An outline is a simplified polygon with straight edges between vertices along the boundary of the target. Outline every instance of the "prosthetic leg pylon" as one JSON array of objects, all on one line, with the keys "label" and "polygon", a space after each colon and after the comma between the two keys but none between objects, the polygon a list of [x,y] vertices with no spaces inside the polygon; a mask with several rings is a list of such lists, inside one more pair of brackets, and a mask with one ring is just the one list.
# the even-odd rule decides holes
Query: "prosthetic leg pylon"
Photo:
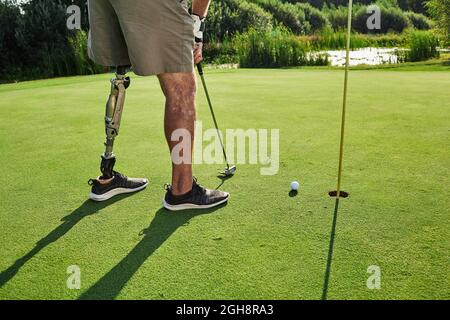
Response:
[{"label": "prosthetic leg pylon", "polygon": [[111,81],[111,92],[106,104],[105,119],[105,128],[106,132],[105,151],[101,157],[102,159],[100,168],[102,175],[100,178],[105,180],[113,177],[114,175],[113,171],[116,160],[116,158],[113,152],[113,148],[115,139],[118,136],[121,122],[122,113],[124,105],[126,93],[126,89],[130,86],[130,78],[126,76],[128,70],[128,66],[117,66],[115,77]]}]

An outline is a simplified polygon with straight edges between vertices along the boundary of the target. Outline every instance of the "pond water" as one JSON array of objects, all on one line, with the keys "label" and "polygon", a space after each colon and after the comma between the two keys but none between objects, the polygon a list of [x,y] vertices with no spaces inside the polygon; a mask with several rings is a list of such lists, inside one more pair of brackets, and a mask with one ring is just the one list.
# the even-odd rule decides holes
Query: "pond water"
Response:
[{"label": "pond water", "polygon": [[[400,62],[398,57],[397,52],[405,49],[393,48],[374,48],[370,47],[350,51],[350,65],[353,66],[365,64],[366,65],[394,64],[398,63]],[[320,52],[328,55],[331,66],[344,66],[346,59],[346,50],[332,50]]]}]

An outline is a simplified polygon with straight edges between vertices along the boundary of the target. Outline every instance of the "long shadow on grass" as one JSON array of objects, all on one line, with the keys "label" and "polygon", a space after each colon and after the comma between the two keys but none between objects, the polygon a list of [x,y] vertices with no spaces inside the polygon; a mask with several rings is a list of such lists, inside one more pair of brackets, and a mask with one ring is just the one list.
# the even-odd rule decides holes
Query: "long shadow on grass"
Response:
[{"label": "long shadow on grass", "polygon": [[131,195],[131,194],[118,196],[110,200],[103,202],[96,202],[89,200],[85,201],[81,206],[65,217],[61,219],[62,223],[56,228],[36,243],[35,247],[19,259],[7,269],[0,273],[0,287],[2,287],[18,273],[21,267],[25,265],[30,260],[42,250],[52,243],[56,242],[74,227],[78,223],[84,218],[94,214],[106,207]]},{"label": "long shadow on grass", "polygon": [[211,213],[225,205],[211,209],[205,210],[187,210],[180,213],[175,213],[162,209],[158,210],[149,227],[141,232],[144,236],[140,241],[124,258],[99,280],[79,297],[80,300],[110,300],[116,298],[120,292],[131,278],[145,261],[180,227],[188,223],[193,218],[199,215]]},{"label": "long shadow on grass", "polygon": [[329,285],[329,280],[331,272],[331,268],[333,256],[334,242],[335,237],[337,220],[339,204],[339,198],[336,199],[336,200],[333,219],[331,231],[330,236],[329,248],[325,273],[322,294],[322,300],[327,300],[328,289]]}]

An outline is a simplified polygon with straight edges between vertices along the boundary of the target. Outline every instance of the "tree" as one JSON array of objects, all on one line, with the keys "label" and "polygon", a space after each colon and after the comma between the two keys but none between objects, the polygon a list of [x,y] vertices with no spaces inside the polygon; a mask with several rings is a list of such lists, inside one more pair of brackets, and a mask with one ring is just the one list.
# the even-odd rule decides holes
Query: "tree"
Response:
[{"label": "tree", "polygon": [[206,42],[221,41],[228,37],[240,32],[244,32],[252,28],[259,30],[270,30],[272,27],[272,15],[254,3],[240,0],[223,0],[219,1],[214,1],[209,10],[207,22]]},{"label": "tree", "polygon": [[450,0],[431,0],[426,3],[426,7],[429,13],[433,18],[436,22],[437,27],[445,38],[447,42],[450,42]]},{"label": "tree", "polygon": [[0,71],[2,79],[12,72],[20,70],[21,58],[20,50],[15,35],[16,30],[18,26],[21,15],[20,10],[15,0],[0,1],[0,55],[3,59],[0,59]]},{"label": "tree", "polygon": [[66,26],[66,12],[67,6],[60,0],[33,0],[22,5],[23,15],[18,26],[16,33],[17,40],[23,54],[23,64],[31,75],[36,74],[40,74],[45,77],[60,76],[71,74],[69,71],[73,67],[70,62],[71,50],[67,40],[69,32]]}]

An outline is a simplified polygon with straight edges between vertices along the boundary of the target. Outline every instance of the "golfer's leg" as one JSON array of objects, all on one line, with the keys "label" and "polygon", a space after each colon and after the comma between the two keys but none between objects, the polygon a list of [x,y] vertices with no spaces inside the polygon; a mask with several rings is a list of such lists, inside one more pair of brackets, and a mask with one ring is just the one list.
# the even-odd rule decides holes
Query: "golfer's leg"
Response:
[{"label": "golfer's leg", "polygon": [[190,136],[185,138],[190,138],[190,150],[183,150],[190,153],[187,155],[183,153],[183,158],[189,158],[188,163],[176,164],[172,160],[172,194],[179,195],[189,192],[192,188],[193,179],[192,172],[192,149],[194,138],[195,119],[196,117],[195,106],[196,84],[195,76],[192,71],[187,73],[167,73],[158,75],[162,90],[166,98],[164,127],[166,139],[168,143],[171,154],[175,146],[181,142],[177,141],[172,141],[172,133],[178,129],[186,129]]},{"label": "golfer's leg", "polygon": [[[101,168],[102,176],[95,179],[90,179],[89,183],[92,187],[91,189],[90,198],[96,201],[105,201],[118,194],[134,192],[141,190],[147,186],[149,180],[141,178],[137,179],[129,178],[113,170],[115,162],[115,157],[113,153],[113,144],[119,130],[121,115],[125,97],[125,90],[129,83],[129,79],[125,76],[126,68],[118,67],[116,78],[114,79],[106,110],[106,132],[107,136],[105,153],[102,156]],[[101,65],[108,66],[121,66],[130,65],[127,45],[123,35],[117,15],[109,0],[88,0],[90,30],[89,35],[88,50],[90,58]]]}]

